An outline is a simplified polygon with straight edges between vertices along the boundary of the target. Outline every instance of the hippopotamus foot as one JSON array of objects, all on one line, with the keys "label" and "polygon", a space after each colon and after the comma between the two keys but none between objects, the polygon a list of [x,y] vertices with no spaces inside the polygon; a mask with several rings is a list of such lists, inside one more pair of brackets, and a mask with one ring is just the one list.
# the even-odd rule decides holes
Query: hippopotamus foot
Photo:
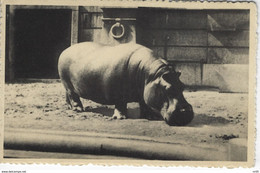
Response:
[{"label": "hippopotamus foot", "polygon": [[126,116],[122,114],[119,110],[115,109],[114,112],[113,117],[112,115],[112,119],[126,119]]},{"label": "hippopotamus foot", "polygon": [[126,103],[122,103],[120,104],[116,104],[115,107],[114,113],[112,117],[112,119],[126,119],[127,108],[127,104]]},{"label": "hippopotamus foot", "polygon": [[68,105],[68,108],[73,110],[74,111],[79,112],[83,112],[84,108],[83,110],[83,106],[78,95],[74,93],[68,92],[66,92],[66,101]]},{"label": "hippopotamus foot", "polygon": [[76,106],[74,102],[74,105],[72,109],[74,111],[79,112],[83,112],[84,110],[82,104],[81,106],[76,103],[77,104]]}]

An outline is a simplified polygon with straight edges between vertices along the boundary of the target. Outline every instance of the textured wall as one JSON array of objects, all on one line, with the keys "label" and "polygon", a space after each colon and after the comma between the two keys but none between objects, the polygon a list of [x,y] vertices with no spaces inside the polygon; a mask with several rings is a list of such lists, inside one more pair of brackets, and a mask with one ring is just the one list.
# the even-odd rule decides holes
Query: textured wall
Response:
[{"label": "textured wall", "polygon": [[[135,11],[132,9],[115,9],[105,14],[105,17],[127,17],[131,14],[136,14],[136,24],[132,25],[136,31],[136,42],[153,49],[156,55],[164,58],[174,63],[177,70],[182,71],[181,80],[186,84],[192,86],[201,86],[218,87],[221,91],[230,92],[247,92],[248,76],[248,70],[247,65],[249,61],[249,10],[179,10],[159,9],[139,8]],[[102,20],[103,12],[101,8],[95,7],[80,7],[80,34],[79,41],[92,41],[113,44],[115,44],[119,41],[112,38],[107,35],[109,29],[111,25],[104,25]],[[127,42],[132,39],[126,38],[120,42]],[[244,83],[242,86],[240,83],[241,79]],[[129,35],[135,36],[135,32]]]},{"label": "textured wall", "polygon": [[[246,68],[249,61],[249,11],[245,10],[177,10],[151,9],[143,8],[139,13],[138,24],[140,25],[137,31],[137,42],[147,46],[154,50],[155,54],[175,63],[176,69],[182,71],[181,79],[185,84],[193,86],[203,86],[218,87],[221,91],[230,92],[247,92],[248,76],[248,68]],[[243,85],[239,85],[241,80],[245,82]]]},{"label": "textured wall", "polygon": [[[139,8],[135,9],[131,8],[119,8],[109,9],[97,7],[49,7],[40,8],[57,10],[64,9],[72,9],[71,22],[71,45],[78,42],[89,41],[99,42],[113,45],[133,41],[144,45],[154,50],[155,54],[168,60],[174,63],[177,70],[182,71],[181,79],[186,85],[218,87],[223,91],[238,92],[247,92],[248,77],[249,47],[249,10],[187,10],[171,9]],[[12,10],[7,10],[7,28],[9,28],[7,32],[6,71],[6,78],[12,80],[14,77],[13,61],[15,60],[14,56],[13,37],[14,32],[13,23],[13,19],[15,15]],[[122,21],[126,29],[126,34],[120,39],[115,39],[109,35],[110,28],[116,21],[103,21],[101,17],[108,18],[133,18],[137,21]],[[39,6],[19,6],[19,9],[40,9]],[[240,84],[243,80],[243,85]]]}]

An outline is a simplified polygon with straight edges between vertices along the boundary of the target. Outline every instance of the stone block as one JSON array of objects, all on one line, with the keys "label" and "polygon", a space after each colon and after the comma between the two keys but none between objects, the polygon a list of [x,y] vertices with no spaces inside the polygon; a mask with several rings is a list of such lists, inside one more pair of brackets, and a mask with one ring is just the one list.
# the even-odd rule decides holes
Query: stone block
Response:
[{"label": "stone block", "polygon": [[219,88],[221,92],[248,92],[249,74],[249,70],[248,65],[242,64],[204,64],[203,67],[203,77],[202,82],[204,86],[208,86],[217,87]]}]

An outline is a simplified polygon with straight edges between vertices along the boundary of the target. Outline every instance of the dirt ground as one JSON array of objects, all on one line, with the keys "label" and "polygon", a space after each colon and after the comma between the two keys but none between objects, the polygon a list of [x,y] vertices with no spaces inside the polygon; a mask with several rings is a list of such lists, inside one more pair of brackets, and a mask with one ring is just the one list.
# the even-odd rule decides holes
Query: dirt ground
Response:
[{"label": "dirt ground", "polygon": [[67,109],[65,101],[65,90],[59,81],[53,82],[41,82],[27,83],[5,84],[5,128],[17,128],[40,129],[66,131],[91,132],[101,133],[118,134],[145,136],[193,145],[201,145],[205,144],[217,147],[227,145],[228,141],[233,138],[247,138],[248,118],[248,95],[240,93],[220,93],[217,91],[185,91],[184,95],[189,103],[193,106],[195,116],[192,122],[186,126],[180,127],[172,126],[168,126],[164,121],[154,120],[138,119],[138,104],[134,103],[128,104],[129,114],[131,118],[123,120],[112,120],[111,117],[113,113],[113,106],[101,105],[88,100],[83,100],[83,104],[86,108],[86,112],[77,113]]}]

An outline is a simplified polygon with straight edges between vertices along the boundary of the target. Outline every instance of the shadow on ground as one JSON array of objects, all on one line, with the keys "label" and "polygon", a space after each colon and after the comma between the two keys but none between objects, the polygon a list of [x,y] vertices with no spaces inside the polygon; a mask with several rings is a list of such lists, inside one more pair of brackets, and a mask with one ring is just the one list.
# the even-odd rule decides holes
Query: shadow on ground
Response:
[{"label": "shadow on ground", "polygon": [[210,116],[203,114],[197,114],[199,115],[195,115],[194,118],[190,124],[186,126],[194,127],[206,125],[214,125],[212,126],[217,125],[222,124],[222,125],[230,123],[230,121],[222,117],[216,117]]},{"label": "shadow on ground", "polygon": [[[219,124],[224,125],[230,123],[230,121],[222,117],[217,117],[209,116],[205,114],[198,114],[194,116],[194,118],[191,123],[186,126],[195,127],[199,127],[205,125],[221,125]],[[86,108],[85,110],[86,112],[90,112],[102,114],[105,116],[112,117],[112,116],[114,112],[114,108],[104,107],[99,107],[95,108]],[[138,108],[128,108],[127,110],[128,118],[131,119],[139,119],[140,117],[140,109]],[[158,120],[157,118],[156,120]]]},{"label": "shadow on ground", "polygon": [[[102,114],[106,116],[112,117],[114,113],[114,108],[104,107],[98,107],[96,108],[85,108],[86,113],[87,112],[90,112]],[[127,114],[129,119],[136,119],[140,118],[140,112],[139,108],[128,108],[127,110]]]}]

